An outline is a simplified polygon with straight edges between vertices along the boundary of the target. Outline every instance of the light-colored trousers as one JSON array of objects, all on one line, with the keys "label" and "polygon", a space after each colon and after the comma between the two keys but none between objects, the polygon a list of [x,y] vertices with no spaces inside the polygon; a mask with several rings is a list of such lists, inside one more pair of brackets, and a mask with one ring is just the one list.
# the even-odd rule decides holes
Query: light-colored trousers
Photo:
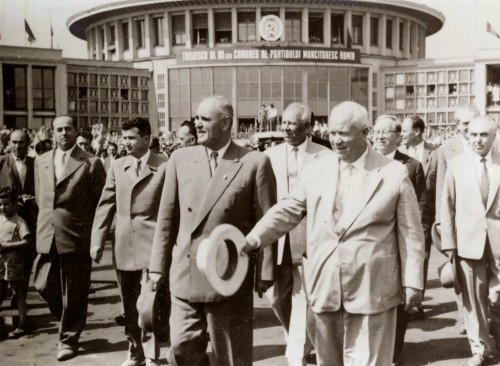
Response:
[{"label": "light-colored trousers", "polygon": [[392,365],[394,348],[396,324],[396,307],[384,312],[370,315],[356,314],[349,313],[342,308],[336,312],[315,313],[315,335],[312,340],[317,353],[318,366],[385,366]]},{"label": "light-colored trousers", "polygon": [[[487,243],[483,258],[479,260],[473,260],[460,258],[459,279],[462,286],[463,314],[468,337],[470,344],[472,353],[487,356],[495,352],[495,343],[500,345],[500,260],[493,257],[489,244]],[[495,338],[493,340],[490,334]]]}]

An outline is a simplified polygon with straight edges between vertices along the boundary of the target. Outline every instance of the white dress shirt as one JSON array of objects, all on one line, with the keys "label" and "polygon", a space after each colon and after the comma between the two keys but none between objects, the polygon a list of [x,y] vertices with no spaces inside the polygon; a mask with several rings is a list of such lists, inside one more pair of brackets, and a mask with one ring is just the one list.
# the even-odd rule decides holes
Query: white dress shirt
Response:
[{"label": "white dress shirt", "polygon": [[27,171],[26,161],[26,158],[22,160],[13,154],[11,154],[14,160],[16,168],[22,186],[24,189],[24,185]]},{"label": "white dress shirt", "polygon": [[[230,142],[231,144],[231,138],[226,145],[220,149],[216,151],[218,155],[217,156],[216,160],[217,164],[217,167],[220,163],[221,159],[224,155],[229,146]],[[211,160],[212,152],[214,152],[215,150],[213,150],[207,147],[206,149],[207,151],[208,159],[210,167],[212,167],[210,160]],[[213,176],[215,172],[212,172],[212,176]]]},{"label": "white dress shirt", "polygon": [[141,162],[140,169],[137,173],[138,178],[139,177],[147,162],[150,156],[150,150],[148,149],[147,151],[140,159],[138,159],[132,156],[134,167],[135,168],[137,172],[137,166],[138,160],[142,161]]},{"label": "white dress shirt", "polygon": [[[75,145],[69,149],[65,151],[60,150],[62,149],[57,148],[55,149],[54,158],[54,170],[55,176],[58,182],[60,180],[63,174],[66,165],[72,153],[76,146],[76,143]],[[63,165],[63,157],[65,154],[65,162]]]}]

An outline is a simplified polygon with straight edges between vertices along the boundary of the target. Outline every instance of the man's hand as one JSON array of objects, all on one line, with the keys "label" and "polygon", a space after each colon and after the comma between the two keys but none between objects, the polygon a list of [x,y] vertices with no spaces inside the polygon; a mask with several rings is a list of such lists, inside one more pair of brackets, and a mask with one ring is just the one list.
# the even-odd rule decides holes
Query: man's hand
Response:
[{"label": "man's hand", "polygon": [[157,291],[156,290],[158,283],[162,277],[163,275],[160,273],[153,272],[149,272],[148,274],[149,278],[153,283],[153,291]]},{"label": "man's hand", "polygon": [[417,289],[409,287],[404,287],[404,302],[405,306],[404,311],[408,311],[420,303],[422,299],[422,290]]},{"label": "man's hand", "polygon": [[90,249],[90,255],[93,260],[98,264],[100,261],[102,257],[103,251],[103,247],[93,246]]},{"label": "man's hand", "polygon": [[258,294],[259,298],[262,298],[263,294],[264,293],[271,287],[273,286],[274,282],[275,281],[261,280],[257,280],[255,286],[255,290]]},{"label": "man's hand", "polygon": [[240,251],[240,255],[243,255],[248,254],[253,251],[259,249],[259,247],[258,243],[250,243],[247,239],[246,245],[242,247]]}]

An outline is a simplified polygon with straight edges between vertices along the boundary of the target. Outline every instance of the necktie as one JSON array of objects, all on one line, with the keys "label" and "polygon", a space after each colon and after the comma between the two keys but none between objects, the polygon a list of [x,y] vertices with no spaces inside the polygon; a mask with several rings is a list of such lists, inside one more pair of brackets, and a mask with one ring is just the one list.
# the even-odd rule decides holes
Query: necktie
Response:
[{"label": "necktie", "polygon": [[216,168],[217,170],[218,165],[217,161],[218,153],[217,151],[213,151],[211,154],[210,160],[210,164],[212,176],[214,176],[215,172]]},{"label": "necktie", "polygon": [[136,165],[136,173],[137,177],[139,177],[141,169],[141,161],[142,160],[138,159]]},{"label": "necktie", "polygon": [[482,170],[480,182],[480,187],[482,199],[484,207],[486,207],[487,206],[489,191],[490,186],[489,177],[488,171],[486,165],[486,160],[484,157],[481,159],[482,169]]},{"label": "necktie", "polygon": [[59,181],[61,178],[63,174],[65,168],[66,160],[66,152],[63,152],[61,156],[59,161],[55,161],[55,173],[57,181]]},{"label": "necktie", "polygon": [[293,147],[289,158],[288,171],[288,185],[289,191],[292,190],[296,183],[296,181],[298,174],[298,149],[297,147]]},{"label": "necktie", "polygon": [[335,202],[334,211],[333,215],[335,223],[339,221],[341,217],[344,213],[349,211],[349,198],[351,195],[351,186],[353,165],[349,164],[344,169],[340,171],[338,184],[337,189],[337,194]]}]

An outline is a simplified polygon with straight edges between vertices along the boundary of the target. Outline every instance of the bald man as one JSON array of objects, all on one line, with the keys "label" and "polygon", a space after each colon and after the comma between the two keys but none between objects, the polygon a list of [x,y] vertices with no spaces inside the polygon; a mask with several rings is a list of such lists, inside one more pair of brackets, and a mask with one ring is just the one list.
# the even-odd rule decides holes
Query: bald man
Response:
[{"label": "bald man", "polygon": [[303,262],[305,291],[314,314],[316,328],[313,341],[320,365],[365,365],[386,366],[392,364],[395,336],[397,305],[404,301],[406,310],[416,305],[420,299],[423,283],[424,241],[416,195],[404,166],[373,151],[367,143],[369,124],[368,111],[355,102],[344,102],[333,108],[330,114],[329,133],[334,153],[325,155],[307,166],[301,175],[296,189],[270,209],[247,236],[247,246],[244,251],[266,247],[298,225],[307,214],[307,235],[306,258]]}]

